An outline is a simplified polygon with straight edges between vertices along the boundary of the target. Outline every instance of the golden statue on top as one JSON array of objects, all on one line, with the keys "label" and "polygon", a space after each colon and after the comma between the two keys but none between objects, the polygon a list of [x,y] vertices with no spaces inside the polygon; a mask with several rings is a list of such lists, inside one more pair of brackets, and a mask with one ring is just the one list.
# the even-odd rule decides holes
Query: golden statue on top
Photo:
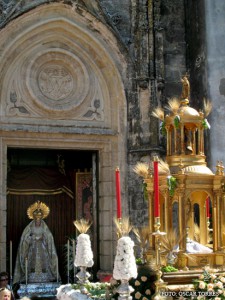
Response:
[{"label": "golden statue on top", "polygon": [[182,86],[181,101],[184,100],[185,100],[185,104],[188,104],[189,103],[190,91],[190,84],[188,78],[188,77],[189,76],[185,75],[181,78]]}]

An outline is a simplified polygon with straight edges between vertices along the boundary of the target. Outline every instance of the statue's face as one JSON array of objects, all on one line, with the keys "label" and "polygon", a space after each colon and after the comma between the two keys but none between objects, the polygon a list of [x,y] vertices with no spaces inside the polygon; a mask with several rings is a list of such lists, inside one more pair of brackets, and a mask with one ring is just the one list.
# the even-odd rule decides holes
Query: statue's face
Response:
[{"label": "statue's face", "polygon": [[34,217],[35,222],[36,221],[40,221],[42,219],[43,215],[41,211],[39,210],[35,210],[37,211],[34,211],[33,215]]}]

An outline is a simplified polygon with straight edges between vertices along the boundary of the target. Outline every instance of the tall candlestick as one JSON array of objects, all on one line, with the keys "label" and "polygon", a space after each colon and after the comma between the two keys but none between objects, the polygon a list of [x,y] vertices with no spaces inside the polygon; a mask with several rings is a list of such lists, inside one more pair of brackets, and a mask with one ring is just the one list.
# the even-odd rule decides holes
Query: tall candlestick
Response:
[{"label": "tall candlestick", "polygon": [[69,255],[70,257],[70,244],[68,239],[67,244],[67,270],[68,284],[69,282],[69,276],[70,278],[69,273],[70,259]]},{"label": "tall candlestick", "polygon": [[158,161],[159,161],[157,156],[155,157],[154,158],[154,217],[160,217],[160,211],[159,194],[159,182],[158,165]]},{"label": "tall candlestick", "polygon": [[12,278],[12,241],[10,241],[10,281]]},{"label": "tall candlestick", "polygon": [[25,282],[27,286],[28,280],[28,260],[26,256],[25,261]]},{"label": "tall candlestick", "polygon": [[210,199],[208,196],[206,199],[206,215],[208,219],[210,216],[210,201],[209,203]]},{"label": "tall candlestick", "polygon": [[118,166],[116,169],[116,191],[117,207],[117,218],[120,219],[122,218],[121,205],[121,198],[120,183],[120,172]]}]

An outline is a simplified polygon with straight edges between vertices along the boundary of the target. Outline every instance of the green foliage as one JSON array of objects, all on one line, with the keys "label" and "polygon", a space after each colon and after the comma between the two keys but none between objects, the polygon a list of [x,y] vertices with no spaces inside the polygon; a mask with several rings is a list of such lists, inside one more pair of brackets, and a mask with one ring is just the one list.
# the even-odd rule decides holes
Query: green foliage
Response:
[{"label": "green foliage", "polygon": [[167,134],[165,126],[165,121],[163,121],[162,123],[161,121],[160,128],[160,133],[164,136],[166,136],[166,132]]},{"label": "green foliage", "polygon": [[176,187],[177,187],[177,180],[176,178],[172,176],[168,176],[167,179],[167,183],[169,190],[169,195],[172,196],[174,195]]},{"label": "green foliage", "polygon": [[87,295],[91,298],[94,299],[106,299],[106,295],[110,287],[110,283],[104,283],[98,282],[94,283],[90,282],[81,286],[81,284],[73,284],[72,287],[73,289],[78,290],[79,290],[84,287],[85,288],[87,289],[88,293]]},{"label": "green foliage", "polygon": [[172,272],[177,272],[178,270],[178,269],[170,265],[166,265],[168,266],[163,266],[161,270],[163,271],[161,272],[167,272],[165,273]]},{"label": "green foliage", "polygon": [[204,129],[210,129],[210,125],[207,120],[208,119],[204,119],[202,122],[202,125]]},{"label": "green foliage", "polygon": [[178,116],[175,116],[174,121],[174,125],[176,129],[178,129],[180,124],[180,116],[176,115]]},{"label": "green foliage", "polygon": [[147,184],[146,182],[145,184],[144,180],[142,186],[143,190],[144,200],[146,200],[147,202],[148,198]]},{"label": "green foliage", "polygon": [[143,265],[144,263],[143,259],[141,258],[136,258],[136,264],[139,265]]}]

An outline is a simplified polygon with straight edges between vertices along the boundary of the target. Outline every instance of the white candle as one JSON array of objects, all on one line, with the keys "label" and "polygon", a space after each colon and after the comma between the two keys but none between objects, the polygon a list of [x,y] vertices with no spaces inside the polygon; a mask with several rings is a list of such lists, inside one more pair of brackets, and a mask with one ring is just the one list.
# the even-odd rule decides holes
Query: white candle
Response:
[{"label": "white candle", "polygon": [[12,277],[12,241],[10,241],[10,280]]},{"label": "white candle", "polygon": [[69,255],[70,257],[69,253],[70,255],[70,248],[69,239],[67,242],[67,273],[68,271],[67,275],[68,279],[68,284],[69,282],[69,268],[70,260]]},{"label": "white candle", "polygon": [[28,278],[28,260],[29,259],[25,258],[25,280],[27,286]]}]

